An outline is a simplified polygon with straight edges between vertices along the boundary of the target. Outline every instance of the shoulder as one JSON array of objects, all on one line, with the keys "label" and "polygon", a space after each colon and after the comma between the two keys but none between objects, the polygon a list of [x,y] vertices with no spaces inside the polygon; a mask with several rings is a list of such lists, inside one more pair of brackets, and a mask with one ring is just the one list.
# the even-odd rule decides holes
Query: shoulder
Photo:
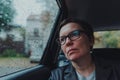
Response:
[{"label": "shoulder", "polygon": [[51,71],[51,73],[50,80],[63,80],[63,76],[64,78],[63,74],[68,70],[70,70],[71,65],[67,65],[65,66],[59,67]]},{"label": "shoulder", "polygon": [[61,74],[62,73],[71,67],[71,65],[64,65],[66,66],[59,67],[53,70],[52,71],[51,73],[57,74]]}]

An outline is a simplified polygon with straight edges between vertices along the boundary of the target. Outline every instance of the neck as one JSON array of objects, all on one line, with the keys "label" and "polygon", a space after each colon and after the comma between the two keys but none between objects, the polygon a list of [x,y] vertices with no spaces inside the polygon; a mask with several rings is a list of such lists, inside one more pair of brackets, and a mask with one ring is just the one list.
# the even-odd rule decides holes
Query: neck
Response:
[{"label": "neck", "polygon": [[76,71],[86,77],[90,75],[89,74],[93,72],[95,68],[94,62],[92,60],[91,55],[88,55],[78,60],[74,61],[72,61],[72,64]]}]

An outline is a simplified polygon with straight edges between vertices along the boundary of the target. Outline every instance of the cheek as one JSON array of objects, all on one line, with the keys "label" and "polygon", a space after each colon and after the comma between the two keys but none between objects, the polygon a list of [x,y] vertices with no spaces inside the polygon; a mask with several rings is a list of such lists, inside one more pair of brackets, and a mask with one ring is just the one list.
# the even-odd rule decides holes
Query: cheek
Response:
[{"label": "cheek", "polygon": [[65,55],[66,51],[65,53],[65,47],[61,47],[61,48]]},{"label": "cheek", "polygon": [[64,54],[66,57],[67,59],[67,56],[66,47],[61,47],[61,48],[64,53]]},{"label": "cheek", "polygon": [[66,53],[66,48],[65,47],[61,47],[61,48],[64,53],[65,55]]},{"label": "cheek", "polygon": [[84,53],[88,53],[90,50],[90,45],[91,43],[86,39],[81,39],[81,40],[75,43],[76,47],[78,47],[80,51],[80,52],[84,54]]}]

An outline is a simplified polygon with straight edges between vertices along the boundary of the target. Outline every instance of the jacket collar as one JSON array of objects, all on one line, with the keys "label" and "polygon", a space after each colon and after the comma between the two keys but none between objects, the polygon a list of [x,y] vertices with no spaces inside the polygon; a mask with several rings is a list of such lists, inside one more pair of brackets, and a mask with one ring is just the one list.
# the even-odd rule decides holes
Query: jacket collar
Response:
[{"label": "jacket collar", "polygon": [[64,79],[67,80],[78,80],[77,77],[75,70],[71,64],[68,66],[67,67],[64,72]]}]

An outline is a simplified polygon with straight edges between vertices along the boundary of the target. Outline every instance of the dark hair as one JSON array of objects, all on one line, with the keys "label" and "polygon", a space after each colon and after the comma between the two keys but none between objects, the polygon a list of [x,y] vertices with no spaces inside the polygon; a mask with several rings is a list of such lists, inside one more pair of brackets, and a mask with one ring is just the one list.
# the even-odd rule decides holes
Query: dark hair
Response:
[{"label": "dark hair", "polygon": [[71,22],[72,22],[76,23],[80,25],[80,27],[82,27],[89,39],[90,40],[94,39],[93,30],[92,26],[86,22],[82,20],[75,18],[66,18],[68,19],[64,19],[61,23],[59,29],[59,33],[60,31],[60,29],[65,25]]}]

